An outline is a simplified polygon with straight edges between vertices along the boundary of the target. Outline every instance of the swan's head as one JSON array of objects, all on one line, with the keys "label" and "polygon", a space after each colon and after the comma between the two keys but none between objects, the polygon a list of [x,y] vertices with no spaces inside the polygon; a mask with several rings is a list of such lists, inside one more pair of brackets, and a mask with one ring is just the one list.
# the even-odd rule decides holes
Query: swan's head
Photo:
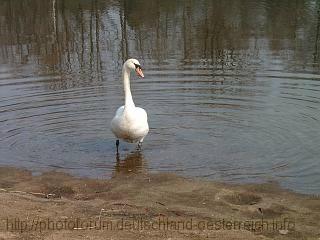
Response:
[{"label": "swan's head", "polygon": [[138,76],[142,77],[143,79],[144,75],[145,74],[143,74],[141,66],[138,60],[136,59],[129,59],[123,64],[131,70],[134,70]]}]

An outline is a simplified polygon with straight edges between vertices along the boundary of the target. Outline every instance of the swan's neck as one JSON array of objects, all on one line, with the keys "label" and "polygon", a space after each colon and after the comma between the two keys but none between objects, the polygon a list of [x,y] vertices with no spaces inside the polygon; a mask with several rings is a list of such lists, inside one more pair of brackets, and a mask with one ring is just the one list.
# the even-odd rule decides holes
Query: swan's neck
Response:
[{"label": "swan's neck", "polygon": [[122,70],[122,75],[124,88],[125,98],[125,107],[130,107],[135,106],[133,101],[130,86],[130,69],[129,71],[128,67],[124,66]]}]

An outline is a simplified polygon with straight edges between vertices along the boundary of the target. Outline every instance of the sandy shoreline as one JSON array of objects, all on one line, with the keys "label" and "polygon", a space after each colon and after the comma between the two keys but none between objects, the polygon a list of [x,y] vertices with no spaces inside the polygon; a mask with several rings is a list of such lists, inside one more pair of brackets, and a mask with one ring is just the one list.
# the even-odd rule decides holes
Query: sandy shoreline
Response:
[{"label": "sandy shoreline", "polygon": [[109,180],[99,180],[83,178],[77,178],[64,173],[54,172],[48,172],[38,176],[32,176],[31,171],[1,167],[0,172],[0,196],[1,200],[0,227],[0,239],[209,239],[320,239],[320,198],[316,196],[303,195],[284,190],[275,183],[238,185],[188,179],[172,174],[154,174],[142,173],[120,174]]}]

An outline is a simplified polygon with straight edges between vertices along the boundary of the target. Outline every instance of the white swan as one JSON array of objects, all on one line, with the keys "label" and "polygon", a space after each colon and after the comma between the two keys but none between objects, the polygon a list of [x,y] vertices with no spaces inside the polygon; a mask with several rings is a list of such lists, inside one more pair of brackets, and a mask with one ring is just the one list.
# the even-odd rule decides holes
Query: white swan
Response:
[{"label": "white swan", "polygon": [[139,77],[144,77],[139,61],[135,59],[129,59],[123,64],[122,73],[122,78],[124,87],[125,99],[125,105],[118,108],[114,117],[111,122],[111,129],[114,134],[117,138],[116,143],[118,153],[119,139],[121,139],[127,142],[134,143],[138,142],[139,149],[140,148],[145,137],[148,134],[149,130],[146,111],[142,108],[136,107],[133,101],[130,88],[130,72],[134,70]]}]

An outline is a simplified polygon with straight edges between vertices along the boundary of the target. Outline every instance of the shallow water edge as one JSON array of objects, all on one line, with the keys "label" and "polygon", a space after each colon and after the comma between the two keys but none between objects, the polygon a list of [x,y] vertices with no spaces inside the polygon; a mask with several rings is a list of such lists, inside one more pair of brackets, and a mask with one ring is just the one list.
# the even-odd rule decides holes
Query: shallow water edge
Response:
[{"label": "shallow water edge", "polygon": [[123,239],[144,237],[150,239],[168,238],[177,239],[204,239],[211,238],[244,239],[317,239],[320,233],[320,196],[305,195],[282,189],[276,183],[254,184],[246,184],[238,185],[184,178],[173,174],[161,173],[125,174],[121,173],[108,180],[100,179],[78,178],[65,173],[53,171],[34,176],[30,171],[14,168],[0,167],[0,192],[1,218],[0,237],[7,239],[77,239],[80,237],[89,236],[95,239]]}]

